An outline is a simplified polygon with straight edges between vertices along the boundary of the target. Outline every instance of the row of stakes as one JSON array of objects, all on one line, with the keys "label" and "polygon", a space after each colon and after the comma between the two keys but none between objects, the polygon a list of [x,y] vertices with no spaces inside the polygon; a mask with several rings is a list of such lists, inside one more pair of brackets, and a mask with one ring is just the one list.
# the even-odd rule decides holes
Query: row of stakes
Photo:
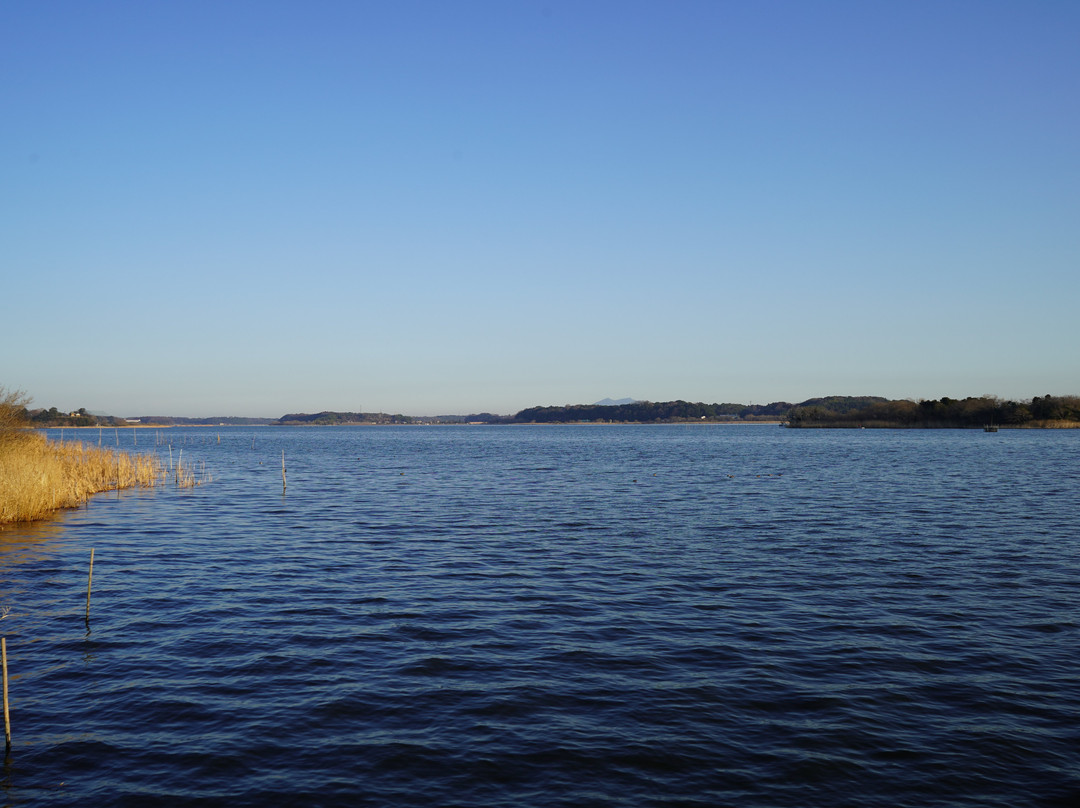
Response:
[{"label": "row of stakes", "polygon": [[[10,725],[8,675],[6,645],[6,637],[0,637],[0,667],[2,667],[3,697],[3,707],[6,751],[10,753],[11,745],[11,729]],[[87,627],[89,626],[89,619],[94,557],[94,549],[91,547],[86,601],[85,620]],[[282,491],[283,495],[286,490],[286,471],[284,449],[281,458]]]},{"label": "row of stakes", "polygon": [[[5,740],[5,751],[10,753],[11,745],[11,730],[9,704],[9,684],[6,645],[6,637],[0,637],[0,669],[2,669],[2,687]],[[89,627],[89,621],[94,555],[94,549],[91,547],[86,601],[85,622]],[[284,494],[286,488],[286,472],[284,452],[282,450],[282,489]]]},{"label": "row of stakes", "polygon": [[[6,637],[0,637],[0,669],[2,669],[2,688],[5,737],[5,751],[10,753],[11,745],[11,732],[9,702],[9,683],[7,663]],[[91,547],[86,601],[85,622],[89,627],[89,619],[92,584],[94,553],[94,549]],[[286,472],[284,452],[282,450],[282,489],[284,494],[286,488]]]},{"label": "row of stakes", "polygon": [[[0,669],[2,669],[2,689],[5,738],[5,752],[10,753],[12,744],[11,737],[11,728],[9,702],[9,683],[6,644],[6,637],[0,637]],[[85,619],[87,626],[89,626],[89,617],[94,555],[94,549],[91,548],[87,593]]]}]

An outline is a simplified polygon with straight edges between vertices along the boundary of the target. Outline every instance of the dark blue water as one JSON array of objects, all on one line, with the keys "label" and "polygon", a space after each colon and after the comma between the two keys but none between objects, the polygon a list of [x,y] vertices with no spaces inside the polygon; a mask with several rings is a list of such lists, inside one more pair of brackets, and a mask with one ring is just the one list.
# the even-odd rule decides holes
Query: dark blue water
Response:
[{"label": "dark blue water", "polygon": [[[172,429],[159,433],[215,477],[204,487],[106,494],[48,524],[0,531],[0,625],[8,644],[14,743],[0,781],[5,805],[708,806],[1071,806],[1080,793],[1080,431],[798,431],[759,426]],[[90,626],[83,621],[90,547],[96,548]],[[144,429],[139,448],[169,455]],[[281,491],[281,450],[285,450],[289,489]]]}]

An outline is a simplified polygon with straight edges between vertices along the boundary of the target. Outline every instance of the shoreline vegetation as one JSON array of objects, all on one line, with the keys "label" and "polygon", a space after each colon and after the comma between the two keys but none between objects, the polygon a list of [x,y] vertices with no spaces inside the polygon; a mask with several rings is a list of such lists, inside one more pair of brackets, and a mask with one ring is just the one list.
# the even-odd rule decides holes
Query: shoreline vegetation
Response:
[{"label": "shoreline vegetation", "polygon": [[917,401],[881,399],[860,405],[855,405],[841,397],[805,403],[792,408],[787,415],[787,425],[794,428],[998,428],[1080,428],[1080,397],[1044,395],[1020,402],[1003,400],[992,396]]},{"label": "shoreline vegetation", "polygon": [[145,417],[127,418],[90,415],[85,409],[61,414],[56,408],[29,410],[26,395],[0,387],[0,525],[42,519],[61,509],[83,506],[93,494],[135,487],[150,487],[163,483],[172,473],[179,487],[191,487],[210,480],[205,474],[197,480],[192,469],[171,461],[168,470],[156,454],[134,454],[116,449],[87,446],[80,441],[51,441],[37,430],[45,428],[265,425],[278,426],[480,424],[525,425],[562,424],[777,424],[791,428],[987,428],[1080,428],[1080,396],[1037,396],[1019,403],[991,396],[930,400],[893,400],[871,396],[835,396],[812,399],[796,404],[777,402],[761,405],[633,401],[609,404],[531,407],[509,416],[488,413],[423,417],[357,412],[290,413],[277,419],[228,417],[220,418]]},{"label": "shoreline vegetation", "polygon": [[493,415],[489,413],[459,416],[414,417],[381,413],[323,412],[312,414],[288,414],[269,424],[282,426],[317,425],[432,424],[666,424],[689,423],[735,424],[772,423],[794,428],[983,428],[990,426],[1005,428],[1080,428],[1080,397],[1047,395],[1020,402],[1008,401],[992,396],[913,401],[870,396],[835,396],[811,399],[800,403],[776,402],[762,405],[724,404],[679,401],[661,402],[636,401],[624,404],[569,405],[532,407],[510,416]]},{"label": "shoreline vegetation", "polygon": [[[9,393],[0,387],[0,525],[41,520],[62,509],[80,507],[94,494],[137,487],[152,487],[164,483],[171,472],[156,454],[139,454],[87,445],[80,441],[51,441],[31,427],[24,417],[24,398],[21,393]],[[196,480],[192,467],[177,463],[172,470],[176,485],[189,488],[206,480]]]},{"label": "shoreline vegetation", "polygon": [[499,415],[486,412],[466,415],[411,416],[384,413],[323,411],[316,413],[290,413],[276,419],[239,417],[191,418],[168,416],[144,416],[133,418],[89,415],[85,410],[59,414],[54,407],[49,410],[22,410],[25,425],[38,428],[76,427],[257,426],[429,425],[438,424],[553,424],[772,423],[794,428],[1075,428],[1080,428],[1080,396],[1036,396],[1029,400],[1011,401],[988,395],[961,399],[945,397],[935,400],[895,400],[874,396],[833,396],[810,399],[796,404],[781,401],[758,405],[677,401],[661,402],[640,401],[531,407],[512,415]]}]

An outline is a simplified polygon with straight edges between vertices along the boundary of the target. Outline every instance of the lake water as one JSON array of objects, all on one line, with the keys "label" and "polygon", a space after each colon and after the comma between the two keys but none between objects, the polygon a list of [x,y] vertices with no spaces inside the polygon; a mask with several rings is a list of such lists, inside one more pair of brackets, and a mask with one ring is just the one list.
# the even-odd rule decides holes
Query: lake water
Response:
[{"label": "lake water", "polygon": [[[596,426],[533,427],[204,428],[138,431],[139,449],[201,462],[214,479],[203,487],[104,494],[46,524],[0,530],[0,627],[7,639],[13,744],[0,779],[5,805],[600,806],[1067,806],[1080,796],[1080,431],[803,431],[764,426]],[[84,622],[90,548],[96,551],[90,621]],[[281,493],[281,451],[289,487]]]}]

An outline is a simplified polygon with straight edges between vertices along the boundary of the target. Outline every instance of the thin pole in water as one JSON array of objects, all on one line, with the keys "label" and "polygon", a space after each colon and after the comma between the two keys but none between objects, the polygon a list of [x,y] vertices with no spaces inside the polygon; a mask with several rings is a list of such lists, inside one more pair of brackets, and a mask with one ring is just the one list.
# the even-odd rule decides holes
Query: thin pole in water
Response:
[{"label": "thin pole in water", "polygon": [[11,747],[11,734],[9,708],[8,681],[6,646],[6,637],[0,637],[0,657],[2,657],[3,702],[3,706],[5,730],[6,751],[10,751]]},{"label": "thin pole in water", "polygon": [[92,548],[91,552],[89,568],[88,583],[86,605],[86,614],[85,618],[87,625],[89,621],[90,602],[91,596],[92,582],[94,553],[94,548]]},{"label": "thin pole in water", "polygon": [[284,450],[282,450],[282,472],[283,494],[284,494],[286,490],[286,470],[285,463]]}]

